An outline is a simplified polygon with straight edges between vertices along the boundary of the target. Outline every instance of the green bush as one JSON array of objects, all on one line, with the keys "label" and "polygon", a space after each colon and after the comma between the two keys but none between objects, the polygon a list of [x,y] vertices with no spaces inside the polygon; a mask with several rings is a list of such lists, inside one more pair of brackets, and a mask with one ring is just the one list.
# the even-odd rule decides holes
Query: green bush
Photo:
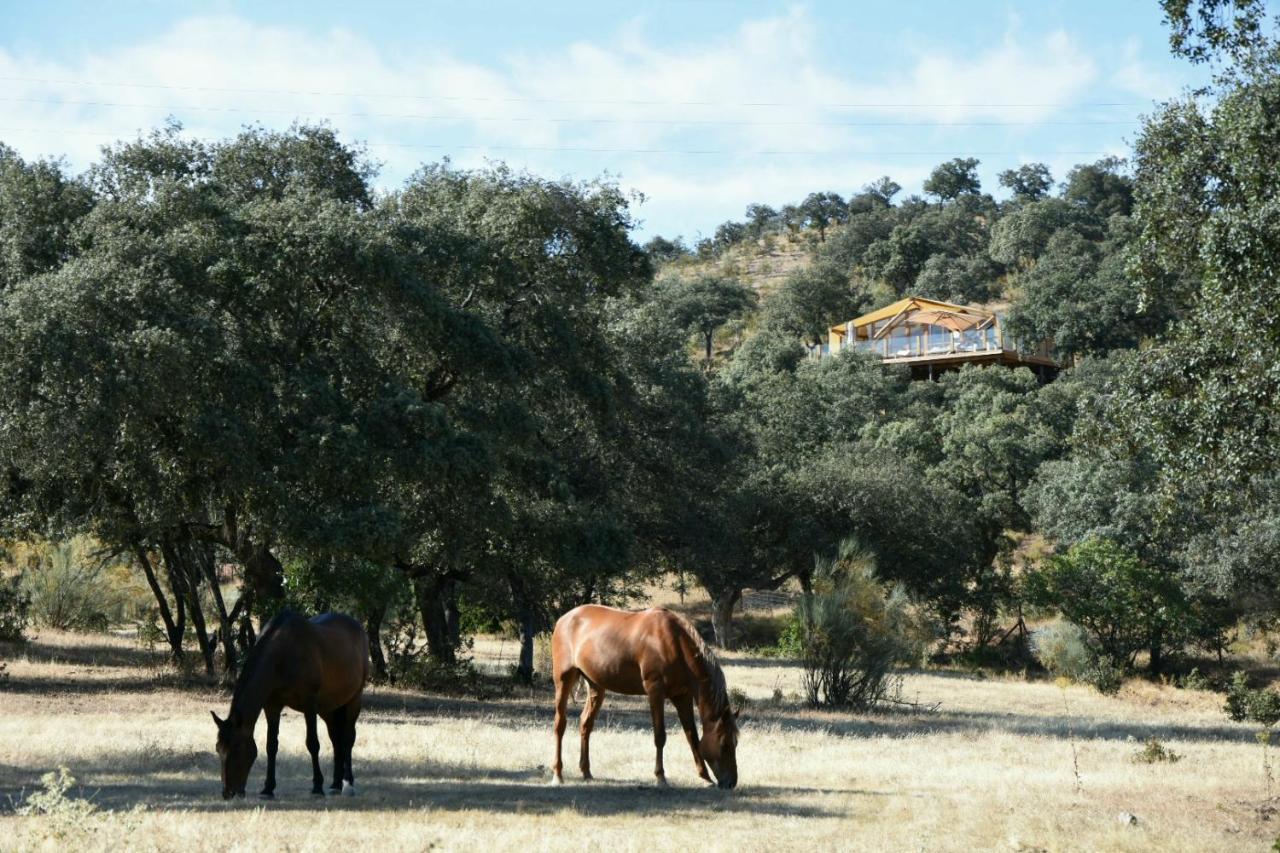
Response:
[{"label": "green bush", "polygon": [[26,592],[20,588],[16,582],[0,577],[0,641],[9,642],[25,642],[25,631],[30,621],[30,599]]},{"label": "green bush", "polygon": [[886,587],[875,576],[872,558],[851,542],[844,542],[835,559],[816,565],[812,594],[802,601],[796,617],[802,628],[800,655],[804,692],[809,703],[870,709],[895,696],[902,680],[892,672],[895,663],[918,659],[919,651],[912,641],[910,605],[906,596],[899,587]]},{"label": "green bush", "polygon": [[1158,763],[1176,763],[1182,759],[1182,755],[1165,746],[1157,739],[1153,737],[1146,741],[1142,747],[1135,752],[1132,759],[1137,763],[1153,764]]},{"label": "green bush", "polygon": [[1225,709],[1230,718],[1237,721],[1249,720],[1269,727],[1280,721],[1280,693],[1267,689],[1253,689],[1249,687],[1247,674],[1239,671],[1234,674],[1228,687]]},{"label": "green bush", "polygon": [[1088,647],[1084,631],[1070,622],[1058,621],[1044,626],[1032,632],[1030,640],[1032,653],[1038,662],[1052,675],[1081,681],[1093,662],[1094,657]]},{"label": "green bush", "polygon": [[1114,668],[1125,670],[1132,668],[1137,653],[1157,643],[1172,646],[1181,645],[1193,620],[1190,605],[1176,581],[1148,565],[1123,546],[1106,539],[1091,539],[1077,544],[1064,554],[1049,557],[1041,566],[1027,573],[1024,587],[1027,600],[1032,606],[1054,608],[1069,621],[1081,627],[1090,649],[1097,658],[1104,659]]},{"label": "green bush", "polygon": [[1113,695],[1119,692],[1124,683],[1126,670],[1106,657],[1096,657],[1082,674],[1080,681],[1093,687],[1104,695]]}]

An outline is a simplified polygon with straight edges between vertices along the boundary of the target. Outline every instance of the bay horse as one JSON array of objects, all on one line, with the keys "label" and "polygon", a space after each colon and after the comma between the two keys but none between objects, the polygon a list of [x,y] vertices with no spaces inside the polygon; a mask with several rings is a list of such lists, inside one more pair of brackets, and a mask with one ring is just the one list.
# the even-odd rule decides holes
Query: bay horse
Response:
[{"label": "bay horse", "polygon": [[325,721],[334,751],[334,772],[331,790],[351,796],[355,794],[351,756],[364,686],[369,674],[369,640],[360,622],[340,612],[322,614],[309,619],[286,609],[270,621],[254,645],[237,680],[227,720],[211,712],[218,729],[217,751],[220,758],[224,800],[244,795],[249,772],[258,754],[253,733],[260,712],[267,718],[267,767],[265,784],[259,797],[273,800],[276,784],[275,769],[281,711],[286,707],[302,712],[306,722],[306,745],[312,759],[314,796],[324,796],[317,730],[317,717]]},{"label": "bay horse", "polygon": [[[586,681],[590,694],[580,716],[580,769],[584,779],[591,779],[588,742],[606,691],[648,696],[656,750],[655,774],[659,787],[667,787],[662,757],[666,739],[664,705],[668,699],[674,705],[692,751],[699,778],[712,782],[706,770],[709,764],[719,788],[732,789],[737,783],[736,747],[738,742],[737,711],[731,710],[722,668],[692,625],[684,617],[660,607],[634,613],[600,605],[582,605],[561,616],[552,635],[552,672],[555,688],[555,703],[553,784],[562,784],[562,745],[568,701],[580,678]],[[702,738],[698,737],[693,710],[696,702],[703,728]]]}]

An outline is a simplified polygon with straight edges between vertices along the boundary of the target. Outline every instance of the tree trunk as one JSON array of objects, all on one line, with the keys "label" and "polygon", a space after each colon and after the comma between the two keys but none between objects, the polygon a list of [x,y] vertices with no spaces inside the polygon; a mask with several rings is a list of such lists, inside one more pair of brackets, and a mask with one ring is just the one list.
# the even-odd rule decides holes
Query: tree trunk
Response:
[{"label": "tree trunk", "polygon": [[1149,672],[1154,675],[1158,675],[1161,671],[1162,667],[1162,648],[1163,644],[1161,631],[1156,631],[1152,637],[1149,649]]},{"label": "tree trunk", "polygon": [[170,649],[171,656],[175,664],[181,664],[183,656],[183,636],[186,624],[175,620],[164,592],[159,583],[149,556],[140,543],[133,543],[133,553],[144,573],[145,578],[155,598]]},{"label": "tree trunk", "polygon": [[706,334],[705,342],[706,344],[706,360],[708,365],[712,362],[714,330]]},{"label": "tree trunk", "polygon": [[445,582],[443,578],[423,573],[413,578],[413,585],[416,601],[423,623],[427,644],[428,655],[435,661],[449,665],[456,663],[456,646],[451,637],[450,618],[446,611],[446,597]]},{"label": "tree trunk", "polygon": [[802,597],[803,605],[801,608],[802,615],[806,624],[806,628],[812,628],[812,602],[813,596],[812,571],[808,569],[797,573],[802,592]]},{"label": "tree trunk", "polygon": [[214,556],[213,546],[205,542],[192,542],[193,556],[210,588],[215,605],[218,622],[218,630],[224,655],[224,679],[233,683],[238,671],[238,655],[235,624],[235,614],[228,611],[220,588]]},{"label": "tree trunk", "polygon": [[520,651],[516,674],[517,679],[526,684],[532,684],[534,675],[534,641],[537,625],[536,609],[524,581],[518,577],[510,577],[510,585],[514,602],[518,612],[520,624]]},{"label": "tree trunk", "polygon": [[197,642],[205,665],[206,675],[211,676],[215,675],[214,646],[208,634],[199,597],[199,583],[200,577],[190,559],[189,542],[178,542],[171,539],[163,539],[160,544],[161,550],[175,594],[184,600],[196,632]]},{"label": "tree trunk", "polygon": [[375,677],[380,681],[386,681],[389,674],[385,656],[380,637],[381,626],[387,610],[386,605],[384,604],[373,609],[366,614],[365,627],[369,640],[371,661],[374,669]]},{"label": "tree trunk", "polygon": [[742,589],[734,587],[730,587],[713,593],[712,602],[712,623],[717,645],[726,650],[733,650],[732,621],[733,610],[741,598]]}]

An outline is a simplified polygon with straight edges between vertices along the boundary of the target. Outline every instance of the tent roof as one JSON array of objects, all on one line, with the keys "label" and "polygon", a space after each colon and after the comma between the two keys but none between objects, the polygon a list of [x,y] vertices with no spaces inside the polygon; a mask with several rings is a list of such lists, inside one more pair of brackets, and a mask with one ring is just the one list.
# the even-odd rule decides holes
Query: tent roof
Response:
[{"label": "tent roof", "polygon": [[[882,320],[891,319],[903,314],[926,313],[925,317],[920,318],[923,322],[951,327],[956,320],[973,320],[964,323],[964,327],[970,327],[992,317],[992,313],[981,309],[916,297],[908,297],[877,310],[863,315],[848,322],[855,327],[862,327]],[[832,331],[844,331],[845,324],[841,324]],[[938,322],[944,317],[955,318],[946,323]]]}]

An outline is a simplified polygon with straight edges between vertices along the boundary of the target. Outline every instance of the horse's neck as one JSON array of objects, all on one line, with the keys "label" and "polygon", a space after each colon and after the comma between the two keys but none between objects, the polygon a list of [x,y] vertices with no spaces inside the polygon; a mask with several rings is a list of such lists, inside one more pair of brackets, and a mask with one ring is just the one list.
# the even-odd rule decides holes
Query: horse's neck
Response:
[{"label": "horse's neck", "polygon": [[272,668],[268,659],[271,654],[271,649],[264,649],[261,659],[257,660],[252,670],[242,675],[243,681],[237,685],[231,708],[232,716],[239,721],[242,728],[252,732],[265,704],[269,687],[267,680]]},{"label": "horse's neck", "polygon": [[710,664],[698,652],[695,643],[690,639],[685,645],[686,662],[696,685],[696,701],[703,723],[716,718],[722,710],[716,703],[717,690],[714,681],[715,675]]}]

